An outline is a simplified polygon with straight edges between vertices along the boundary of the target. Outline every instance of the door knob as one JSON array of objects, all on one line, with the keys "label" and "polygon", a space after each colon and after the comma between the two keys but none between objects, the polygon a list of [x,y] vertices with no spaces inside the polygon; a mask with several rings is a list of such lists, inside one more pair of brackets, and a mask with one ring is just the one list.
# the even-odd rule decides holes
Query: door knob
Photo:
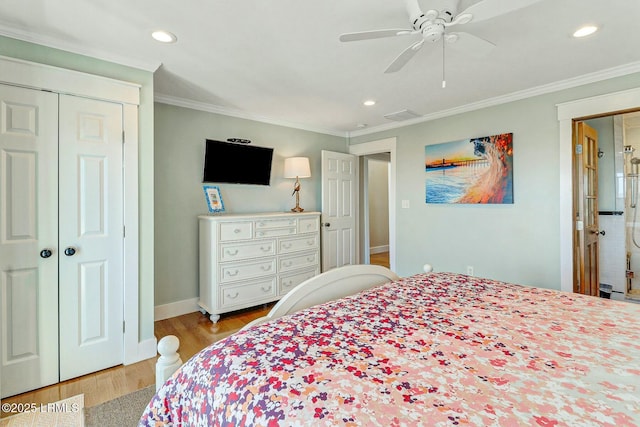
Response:
[{"label": "door knob", "polygon": [[330,227],[330,223],[326,222],[327,223],[322,223],[322,226],[325,227]]},{"label": "door knob", "polygon": [[603,236],[607,235],[606,234],[605,230],[596,230],[592,232],[595,234],[599,234]]},{"label": "door knob", "polygon": [[76,249],[72,247],[68,247],[64,250],[64,254],[67,256],[72,256],[76,253]]},{"label": "door knob", "polygon": [[52,253],[53,252],[49,249],[44,248],[40,253],[40,256],[43,258],[47,258],[51,257]]}]

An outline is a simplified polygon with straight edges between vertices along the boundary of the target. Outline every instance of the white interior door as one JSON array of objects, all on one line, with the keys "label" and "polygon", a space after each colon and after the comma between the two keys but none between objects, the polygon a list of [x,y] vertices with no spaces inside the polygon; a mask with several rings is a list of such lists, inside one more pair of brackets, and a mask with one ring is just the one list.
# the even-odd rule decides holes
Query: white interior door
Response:
[{"label": "white interior door", "polygon": [[4,85],[0,85],[0,325],[1,397],[9,396],[57,382],[58,376],[58,189],[57,183],[58,165],[58,96],[52,93]]},{"label": "white interior door", "polygon": [[327,151],[323,150],[321,154],[322,172],[322,270],[326,271],[340,266],[358,264],[358,237],[357,228],[358,206],[358,164],[356,155]]},{"label": "white interior door", "polygon": [[123,120],[122,105],[64,95],[60,95],[60,189],[60,234],[60,381],[123,363],[123,226]]}]

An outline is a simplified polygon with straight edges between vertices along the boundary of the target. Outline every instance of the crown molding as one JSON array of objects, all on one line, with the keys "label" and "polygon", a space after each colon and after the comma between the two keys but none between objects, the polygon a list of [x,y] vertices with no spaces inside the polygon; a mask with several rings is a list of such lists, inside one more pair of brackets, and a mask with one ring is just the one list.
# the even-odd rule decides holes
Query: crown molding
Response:
[{"label": "crown molding", "polygon": [[19,30],[0,25],[0,35],[19,40],[40,45],[102,60],[117,64],[150,72],[154,72],[161,66],[161,62],[153,61],[144,61],[112,54],[96,49],[87,48],[51,37],[46,37],[28,32],[28,31]]},{"label": "crown molding", "polygon": [[362,136],[430,121],[459,114],[499,105],[555,92],[605,80],[640,72],[640,61],[627,64],[599,71],[568,79],[496,97],[491,98],[457,107],[428,114],[421,117],[400,122],[396,122],[365,129],[348,132],[348,138]]},{"label": "crown molding", "polygon": [[254,114],[244,111],[228,108],[213,104],[195,101],[163,94],[154,93],[154,101],[160,103],[186,108],[217,114],[238,118],[250,120],[269,124],[287,127],[318,133],[347,138],[347,132],[304,125]]}]

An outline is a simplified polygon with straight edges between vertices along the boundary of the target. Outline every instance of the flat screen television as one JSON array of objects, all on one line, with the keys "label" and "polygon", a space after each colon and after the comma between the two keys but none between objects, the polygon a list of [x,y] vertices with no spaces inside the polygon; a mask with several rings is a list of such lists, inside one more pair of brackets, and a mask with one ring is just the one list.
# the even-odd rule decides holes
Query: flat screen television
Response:
[{"label": "flat screen television", "polygon": [[206,139],[203,183],[227,183],[242,184],[269,185],[272,165],[273,148],[263,147]]}]

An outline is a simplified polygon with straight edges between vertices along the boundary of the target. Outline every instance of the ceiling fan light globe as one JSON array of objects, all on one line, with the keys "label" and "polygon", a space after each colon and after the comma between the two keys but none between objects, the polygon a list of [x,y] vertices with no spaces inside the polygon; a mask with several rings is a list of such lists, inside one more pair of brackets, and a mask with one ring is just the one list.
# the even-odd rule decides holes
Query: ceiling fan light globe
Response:
[{"label": "ceiling fan light globe", "polygon": [[444,26],[439,23],[434,23],[425,27],[422,31],[422,35],[424,39],[430,42],[435,42],[439,41],[442,37],[444,33]]}]

